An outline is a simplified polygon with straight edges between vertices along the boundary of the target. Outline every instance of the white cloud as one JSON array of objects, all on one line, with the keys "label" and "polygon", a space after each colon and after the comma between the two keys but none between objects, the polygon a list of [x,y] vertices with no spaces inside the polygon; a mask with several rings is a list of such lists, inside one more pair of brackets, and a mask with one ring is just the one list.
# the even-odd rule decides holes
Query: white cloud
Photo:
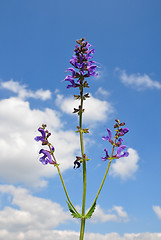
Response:
[{"label": "white cloud", "polygon": [[67,130],[63,130],[63,124],[58,113],[52,109],[46,108],[45,110],[31,109],[29,103],[18,98],[8,98],[0,101],[0,137],[1,155],[0,162],[1,166],[0,171],[0,179],[10,183],[15,183],[22,182],[28,185],[33,186],[45,186],[46,182],[42,177],[49,177],[53,176],[57,174],[56,168],[50,165],[43,166],[39,161],[39,155],[38,153],[41,147],[42,148],[41,144],[34,141],[34,136],[41,134],[36,130],[43,123],[47,123],[49,131],[53,132],[52,133],[51,140],[56,149],[55,154],[60,165],[60,169],[63,171],[69,168],[73,168],[73,162],[75,159],[75,155],[79,149],[79,137],[73,131]]},{"label": "white cloud", "polygon": [[114,205],[113,210],[115,210],[120,218],[124,219],[124,221],[128,221],[128,216],[126,212],[124,211],[122,206],[115,206]]},{"label": "white cloud", "polygon": [[[89,98],[85,101],[84,102],[84,106],[85,110],[84,115],[84,121],[89,124],[97,123],[100,122],[104,122],[108,120],[111,115],[114,111],[114,110],[112,106],[110,102],[100,100],[94,97],[90,94],[90,98]],[[74,108],[78,108],[79,104],[79,101],[74,100],[74,97],[64,97],[63,95],[59,94],[58,93],[56,101],[57,105],[61,108],[62,111],[68,114],[72,114]]]},{"label": "white cloud", "polygon": [[37,230],[51,230],[61,224],[66,222],[67,220],[72,219],[69,213],[64,211],[60,204],[53,202],[49,200],[37,197],[31,195],[28,190],[20,187],[17,188],[11,185],[0,185],[0,190],[1,194],[7,194],[11,195],[10,206],[7,206],[0,210],[0,229],[6,229],[9,231],[30,231],[35,229]]},{"label": "white cloud", "polygon": [[157,81],[152,80],[147,74],[145,74],[141,75],[140,73],[134,74],[132,74],[128,75],[125,70],[122,70],[116,69],[120,74],[120,78],[121,82],[125,84],[127,86],[135,88],[137,90],[154,89],[161,89],[161,83]]},{"label": "white cloud", "polygon": [[38,89],[38,90],[34,92],[34,91],[29,90],[26,85],[21,85],[19,82],[13,81],[13,79],[10,80],[5,82],[3,81],[0,82],[0,86],[1,88],[9,90],[17,94],[19,98],[24,99],[29,98],[33,98],[37,99],[46,100],[51,98],[51,91],[49,90]]},{"label": "white cloud", "polygon": [[128,216],[126,212],[124,211],[122,206],[115,206],[106,213],[104,211],[99,205],[97,205],[95,210],[91,219],[91,222],[97,223],[98,222],[103,222],[114,221],[116,222],[121,221],[125,222],[128,221]]},{"label": "white cloud", "polygon": [[111,94],[109,92],[101,87],[99,87],[96,92],[95,95],[99,97],[107,97]]},{"label": "white cloud", "polygon": [[115,161],[111,166],[110,172],[110,176],[111,175],[115,177],[119,176],[120,177],[124,180],[125,180],[129,178],[133,178],[138,169],[138,166],[139,156],[135,149],[130,148],[128,149],[129,155],[128,157],[120,158],[116,160]]},{"label": "white cloud", "polygon": [[[4,195],[10,196],[7,201],[5,200],[6,207],[1,207],[0,214],[0,239],[11,240],[15,239],[18,240],[65,240],[77,240],[79,237],[79,232],[71,231],[64,231],[52,230],[62,224],[66,223],[73,220],[71,216],[68,212],[64,211],[60,204],[53,202],[49,200],[38,197],[32,196],[30,192],[27,189],[19,187],[15,187],[12,185],[0,185],[0,189],[1,199]],[[161,240],[161,233],[126,233],[122,236],[115,232],[103,235],[98,233],[85,233],[85,240],[148,240]],[[95,214],[98,221],[105,222],[111,220],[126,220],[128,216],[121,206],[115,206],[109,211],[115,211],[116,217],[108,217],[109,213],[105,214],[100,207],[97,208]]]},{"label": "white cloud", "polygon": [[161,220],[161,207],[159,206],[153,206],[153,209],[158,218]]},{"label": "white cloud", "polygon": [[[0,239],[11,240],[15,239],[18,240],[54,240],[65,240],[63,239],[70,240],[78,240],[79,238],[79,232],[69,231],[47,230],[42,230],[36,231],[38,230],[32,230],[24,232],[18,231],[20,232],[10,232],[6,230],[0,230]],[[86,233],[85,236],[84,240],[133,240],[161,240],[161,233],[131,233],[125,234],[121,237],[118,233],[112,232],[114,233],[110,233],[103,235],[104,234],[94,233]]]},{"label": "white cloud", "polygon": [[[0,239],[11,240],[15,239],[18,240],[65,240],[77,240],[79,237],[79,232],[71,231],[64,231],[52,230],[62,224],[66,223],[70,220],[73,221],[72,217],[68,212],[64,211],[60,204],[53,202],[49,200],[38,197],[32,196],[30,192],[27,189],[19,187],[15,187],[12,185],[0,185],[0,189],[1,199],[5,195],[9,196],[7,201],[5,200],[6,207],[1,207],[0,214]],[[126,233],[122,236],[115,232],[103,235],[98,233],[85,233],[85,240],[148,240],[161,240],[161,233]],[[128,217],[126,213],[121,206],[115,206],[110,210],[115,212],[114,217],[110,217],[110,213],[105,214],[99,206],[94,214],[96,214],[95,218],[99,221],[104,222],[111,220],[118,221],[120,220],[125,221]]]}]

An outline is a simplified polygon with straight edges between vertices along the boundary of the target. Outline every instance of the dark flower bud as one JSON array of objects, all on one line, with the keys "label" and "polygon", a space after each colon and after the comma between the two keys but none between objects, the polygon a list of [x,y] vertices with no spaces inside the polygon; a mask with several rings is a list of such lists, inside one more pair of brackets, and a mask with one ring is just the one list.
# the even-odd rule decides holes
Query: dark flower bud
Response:
[{"label": "dark flower bud", "polygon": [[125,125],[125,122],[122,122],[118,125],[123,126]]},{"label": "dark flower bud", "polygon": [[42,128],[44,129],[48,126],[46,124],[42,124]]},{"label": "dark flower bud", "polygon": [[114,120],[119,124],[120,121],[117,119]]},{"label": "dark flower bud", "polygon": [[47,137],[51,136],[51,134],[52,133],[48,132],[46,137],[49,138]]},{"label": "dark flower bud", "polygon": [[48,145],[48,141],[46,140],[42,140],[42,145]]},{"label": "dark flower bud", "polygon": [[[80,160],[83,158],[76,156],[76,160],[74,162],[74,167],[72,168],[76,169],[75,168],[79,168],[81,164],[80,165]],[[77,167],[76,166],[77,164]]]}]

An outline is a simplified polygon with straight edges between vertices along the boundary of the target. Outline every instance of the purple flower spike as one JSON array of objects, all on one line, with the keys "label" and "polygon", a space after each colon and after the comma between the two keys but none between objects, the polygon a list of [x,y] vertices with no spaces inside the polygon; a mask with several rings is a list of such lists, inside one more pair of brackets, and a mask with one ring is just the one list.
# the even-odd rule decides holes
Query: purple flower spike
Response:
[{"label": "purple flower spike", "polygon": [[[96,62],[89,60],[92,58],[95,51],[94,49],[90,49],[91,45],[87,42],[86,43],[85,38],[83,38],[81,39],[76,41],[77,43],[75,46],[75,51],[74,49],[75,56],[72,56],[72,57],[69,62],[75,68],[68,68],[67,71],[70,71],[72,75],[71,76],[72,80],[71,78],[70,80],[68,75],[66,79],[64,80],[68,81],[69,80],[72,84],[73,85],[68,85],[67,88],[75,87],[79,87],[80,85],[84,87],[88,87],[88,83],[87,85],[83,85],[85,81],[85,78],[92,76],[97,76],[96,70],[97,66],[94,63]],[[77,80],[77,84],[75,83],[73,78],[80,78]]]},{"label": "purple flower spike", "polygon": [[49,163],[51,164],[55,164],[56,163],[52,160],[50,152],[46,150],[42,149],[39,151],[39,154],[43,153],[44,155],[44,156],[40,158],[40,162],[41,161],[43,165],[45,165]]},{"label": "purple flower spike", "polygon": [[38,128],[38,131],[43,135],[41,136],[37,136],[33,139],[36,140],[37,142],[40,141],[45,142],[46,140],[46,134],[43,128],[39,127],[41,128]]},{"label": "purple flower spike", "polygon": [[102,160],[105,161],[109,158],[108,152],[106,148],[104,150],[106,154],[106,156],[105,157],[101,157]]},{"label": "purple flower spike", "polygon": [[124,145],[120,145],[122,146],[118,147],[117,151],[116,158],[126,157],[130,154],[126,151],[125,151],[121,154],[122,151],[126,148],[128,147]]}]

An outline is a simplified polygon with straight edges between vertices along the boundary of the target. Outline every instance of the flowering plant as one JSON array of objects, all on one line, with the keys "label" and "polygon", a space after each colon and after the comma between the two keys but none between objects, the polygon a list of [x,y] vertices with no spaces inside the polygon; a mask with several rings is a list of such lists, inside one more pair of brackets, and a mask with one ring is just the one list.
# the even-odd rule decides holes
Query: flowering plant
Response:
[{"label": "flowering plant", "polygon": [[72,74],[66,76],[65,81],[69,82],[66,89],[74,88],[78,88],[80,93],[74,96],[76,100],[80,100],[80,103],[78,107],[73,109],[75,110],[72,112],[78,114],[79,121],[79,125],[76,132],[79,133],[80,138],[81,156],[76,156],[76,160],[74,162],[74,168],[78,168],[82,166],[83,170],[83,189],[82,206],[82,210],[80,214],[73,204],[70,199],[57,161],[54,154],[55,149],[52,145],[48,140],[51,134],[47,129],[45,124],[38,128],[41,135],[36,137],[35,138],[36,142],[41,141],[43,146],[48,146],[48,150],[42,149],[38,153],[44,155],[40,157],[40,162],[45,165],[50,164],[54,165],[57,169],[65,192],[67,198],[67,202],[69,210],[74,218],[79,218],[81,221],[80,236],[79,240],[83,240],[84,236],[85,228],[85,221],[91,217],[96,207],[96,202],[104,183],[111,164],[112,160],[117,159],[122,157],[126,157],[130,154],[126,151],[123,150],[128,146],[122,145],[123,140],[122,137],[129,131],[128,128],[124,128],[125,123],[115,119],[115,124],[114,126],[115,130],[115,134],[112,140],[112,133],[110,129],[107,128],[108,136],[103,136],[102,139],[109,142],[112,146],[112,151],[110,155],[109,154],[107,148],[104,149],[105,153],[105,157],[100,158],[104,161],[108,160],[108,165],[106,171],[95,198],[91,206],[87,212],[85,211],[86,197],[86,164],[88,160],[89,160],[84,151],[84,147],[83,138],[84,134],[90,133],[88,128],[83,128],[82,124],[83,114],[85,109],[83,107],[83,103],[86,99],[90,97],[88,93],[84,93],[84,89],[89,87],[87,80],[89,77],[93,76],[93,77],[97,76],[96,70],[97,66],[92,59],[95,51],[94,49],[90,49],[91,45],[83,38],[76,41],[77,43],[74,50],[75,54],[71,59],[70,62],[73,67],[66,70]]}]

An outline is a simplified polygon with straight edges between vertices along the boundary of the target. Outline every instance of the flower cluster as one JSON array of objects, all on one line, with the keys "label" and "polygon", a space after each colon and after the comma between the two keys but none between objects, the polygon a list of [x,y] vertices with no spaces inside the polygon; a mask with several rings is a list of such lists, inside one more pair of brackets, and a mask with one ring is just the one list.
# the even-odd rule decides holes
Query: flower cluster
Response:
[{"label": "flower cluster", "polygon": [[[130,154],[126,151],[122,151],[128,146],[122,145],[123,139],[121,137],[125,135],[129,130],[128,128],[121,128],[126,124],[123,122],[121,122],[117,119],[115,119],[116,122],[114,126],[116,133],[115,132],[114,140],[112,140],[112,134],[110,129],[107,129],[108,133],[108,136],[103,136],[102,139],[106,141],[108,140],[113,146],[113,150],[111,155],[110,157],[106,148],[104,149],[105,153],[105,157],[102,157],[102,160],[106,161],[104,160],[110,159],[108,160],[117,159],[122,157],[126,157]],[[113,155],[113,154],[115,147],[117,147],[117,151],[115,155]]]},{"label": "flower cluster", "polygon": [[84,81],[84,78],[87,78],[91,76],[97,76],[96,70],[97,66],[95,65],[95,61],[92,61],[93,56],[92,56],[95,51],[94,49],[90,49],[91,46],[92,45],[85,41],[85,37],[81,39],[76,41],[75,50],[74,48],[75,55],[71,57],[70,63],[78,70],[76,70],[73,68],[68,68],[67,71],[71,72],[72,75],[67,75],[65,79],[65,81],[71,82],[69,83],[71,84],[67,85],[67,89],[71,88],[72,87],[78,87],[82,85],[83,83],[83,87],[89,87],[87,81]]},{"label": "flower cluster", "polygon": [[42,148],[39,152],[39,154],[44,154],[39,160],[45,165],[49,163],[50,164],[56,164],[56,161],[52,159],[53,153],[55,150],[55,148],[51,145],[53,144],[49,143],[48,139],[51,134],[46,128],[46,125],[44,124],[42,124],[42,127],[39,127],[38,130],[41,134],[41,136],[37,136],[33,139],[38,142],[39,141],[41,141],[43,146],[44,145],[45,145],[49,146],[50,151],[43,149]]}]

